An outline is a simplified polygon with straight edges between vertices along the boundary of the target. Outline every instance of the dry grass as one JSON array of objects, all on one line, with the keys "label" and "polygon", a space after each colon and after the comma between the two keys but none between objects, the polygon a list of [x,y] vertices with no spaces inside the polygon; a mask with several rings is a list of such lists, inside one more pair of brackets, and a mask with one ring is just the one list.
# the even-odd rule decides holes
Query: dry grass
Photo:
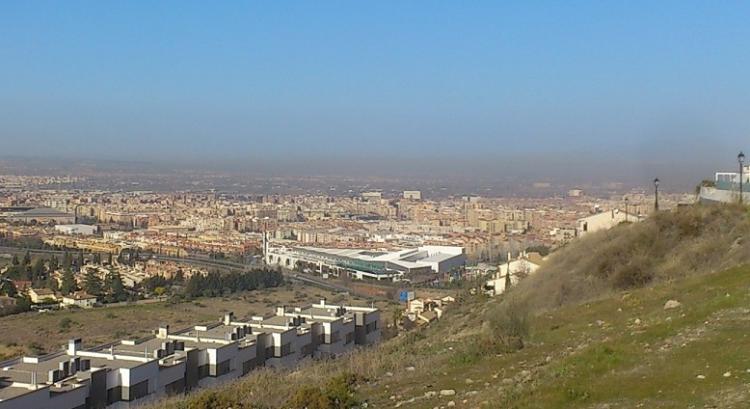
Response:
[{"label": "dry grass", "polygon": [[[168,324],[175,328],[182,328],[192,325],[219,320],[224,313],[231,311],[241,318],[271,313],[276,305],[296,305],[315,302],[324,296],[329,300],[338,300],[339,296],[321,289],[296,285],[292,287],[284,287],[234,294],[226,297],[202,298],[195,301],[174,304],[163,303],[103,308],[58,311],[42,313],[32,312],[8,316],[0,318],[0,348],[15,345],[20,346],[13,349],[14,355],[21,353],[31,353],[33,348],[49,352],[57,350],[71,338],[82,337],[85,346],[91,346],[105,343],[124,338],[136,338],[148,335],[161,324]],[[363,304],[367,301],[354,297],[349,297],[342,301]]]},{"label": "dry grass", "polygon": [[607,231],[597,232],[575,241],[551,256],[549,262],[532,277],[521,283],[515,290],[516,295],[527,300],[533,309],[547,309],[604,296],[613,291],[639,287],[651,283],[671,280],[699,273],[715,272],[750,261],[750,242],[747,238],[750,231],[750,219],[745,208],[735,205],[696,205],[661,213],[641,223],[624,224]]}]

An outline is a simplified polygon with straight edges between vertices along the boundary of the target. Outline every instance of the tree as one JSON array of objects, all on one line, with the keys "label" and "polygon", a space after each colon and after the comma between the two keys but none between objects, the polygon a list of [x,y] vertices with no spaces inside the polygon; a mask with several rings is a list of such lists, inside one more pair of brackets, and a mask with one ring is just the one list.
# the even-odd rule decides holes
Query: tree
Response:
[{"label": "tree", "polygon": [[53,277],[49,275],[45,282],[45,286],[49,289],[55,292],[59,291],[58,284],[57,280]]},{"label": "tree", "polygon": [[84,263],[84,256],[82,251],[79,251],[77,262],[77,265],[79,269],[83,267]]},{"label": "tree", "polygon": [[30,311],[32,303],[31,300],[28,295],[20,295],[16,297],[16,311],[19,312],[23,312]]},{"label": "tree", "polygon": [[72,257],[69,252],[65,251],[63,258],[62,267],[69,270],[72,265]]},{"label": "tree", "polygon": [[27,250],[24,256],[23,261],[23,265],[30,265],[31,263],[31,259],[30,252]]},{"label": "tree", "polygon": [[96,264],[101,264],[101,255],[98,253],[94,253],[93,258],[93,263]]},{"label": "tree", "polygon": [[107,274],[104,285],[105,289],[107,293],[107,298],[106,296],[108,302],[116,302],[125,301],[127,298],[127,293],[124,286],[121,275],[120,276],[119,272],[114,271]]},{"label": "tree", "polygon": [[102,281],[98,275],[97,269],[89,268],[85,274],[84,279],[84,285],[83,287],[86,292],[91,295],[97,296],[102,294],[103,285]]},{"label": "tree", "polygon": [[13,266],[17,266],[21,263],[20,262],[17,255],[15,253],[12,258],[12,262],[11,262]]},{"label": "tree", "polygon": [[11,280],[7,280],[3,279],[1,280],[0,281],[0,294],[3,294],[9,297],[16,297],[18,293],[16,288],[14,284]]},{"label": "tree", "polygon": [[539,253],[542,257],[546,257],[550,253],[550,249],[548,246],[540,244],[541,245],[535,245],[531,246],[526,249],[527,252],[534,252]]},{"label": "tree", "polygon": [[60,287],[60,290],[63,295],[67,295],[73,292],[77,289],[75,277],[70,269],[66,269],[63,274]]},{"label": "tree", "polygon": [[43,279],[46,273],[46,268],[43,259],[39,258],[34,261],[34,262],[31,268],[31,277],[32,281],[39,281]]},{"label": "tree", "polygon": [[59,262],[56,256],[54,255],[50,258],[49,263],[49,271],[51,272],[56,271],[59,267]]},{"label": "tree", "polygon": [[7,268],[5,275],[6,277],[12,279],[25,279],[25,276],[23,268],[19,265],[12,265]]}]

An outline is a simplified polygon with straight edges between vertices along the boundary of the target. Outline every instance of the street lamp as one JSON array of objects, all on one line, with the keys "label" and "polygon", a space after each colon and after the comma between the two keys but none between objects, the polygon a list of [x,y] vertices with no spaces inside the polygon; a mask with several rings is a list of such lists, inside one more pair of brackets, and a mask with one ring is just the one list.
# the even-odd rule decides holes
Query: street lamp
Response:
[{"label": "street lamp", "polygon": [[659,204],[658,200],[659,186],[660,180],[657,178],[655,178],[653,182],[654,183],[655,193],[655,197],[654,208],[657,212],[659,209]]},{"label": "street lamp", "polygon": [[743,152],[741,151],[738,155],[737,157],[739,165],[739,203],[742,204],[743,202],[743,168],[745,156]]}]

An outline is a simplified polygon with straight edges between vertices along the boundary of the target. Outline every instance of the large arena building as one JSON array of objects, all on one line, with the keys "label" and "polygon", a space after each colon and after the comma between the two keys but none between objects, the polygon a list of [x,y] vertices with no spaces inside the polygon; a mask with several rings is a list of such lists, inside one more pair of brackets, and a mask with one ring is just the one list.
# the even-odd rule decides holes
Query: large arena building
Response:
[{"label": "large arena building", "polygon": [[445,246],[426,246],[395,251],[385,251],[354,249],[336,249],[294,246],[275,246],[265,242],[264,247],[264,262],[269,265],[276,265],[291,269],[299,269],[338,276],[343,274],[356,279],[397,280],[418,276],[456,271],[464,266],[466,261],[465,253],[463,247]]}]

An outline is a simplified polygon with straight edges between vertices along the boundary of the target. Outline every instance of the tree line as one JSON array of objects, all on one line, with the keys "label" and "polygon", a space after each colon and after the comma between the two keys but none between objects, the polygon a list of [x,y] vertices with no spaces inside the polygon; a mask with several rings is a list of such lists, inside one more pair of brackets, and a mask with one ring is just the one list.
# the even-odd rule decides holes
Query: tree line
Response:
[{"label": "tree line", "polygon": [[279,271],[270,269],[255,269],[244,272],[210,272],[206,274],[195,274],[186,280],[180,270],[173,277],[157,276],[150,277],[142,281],[140,285],[146,291],[157,295],[170,294],[187,298],[208,297],[217,297],[237,292],[276,287],[281,286],[284,282],[283,274]]},{"label": "tree line", "polygon": [[[66,295],[82,290],[97,297],[104,302],[113,302],[126,301],[133,296],[126,290],[120,273],[113,269],[101,277],[101,271],[96,268],[88,268],[79,286],[74,273],[80,271],[85,262],[83,252],[78,252],[77,256],[66,251],[61,260],[55,255],[48,257],[38,257],[33,260],[28,250],[22,258],[13,255],[11,262],[1,278],[0,294],[12,297],[22,296],[12,281],[31,281],[31,288],[47,288],[53,291]],[[101,264],[102,260],[101,255],[95,253],[93,257],[96,264]],[[54,273],[62,269],[62,274],[59,281],[54,277]],[[109,255],[108,263],[111,263],[111,255]]]}]

